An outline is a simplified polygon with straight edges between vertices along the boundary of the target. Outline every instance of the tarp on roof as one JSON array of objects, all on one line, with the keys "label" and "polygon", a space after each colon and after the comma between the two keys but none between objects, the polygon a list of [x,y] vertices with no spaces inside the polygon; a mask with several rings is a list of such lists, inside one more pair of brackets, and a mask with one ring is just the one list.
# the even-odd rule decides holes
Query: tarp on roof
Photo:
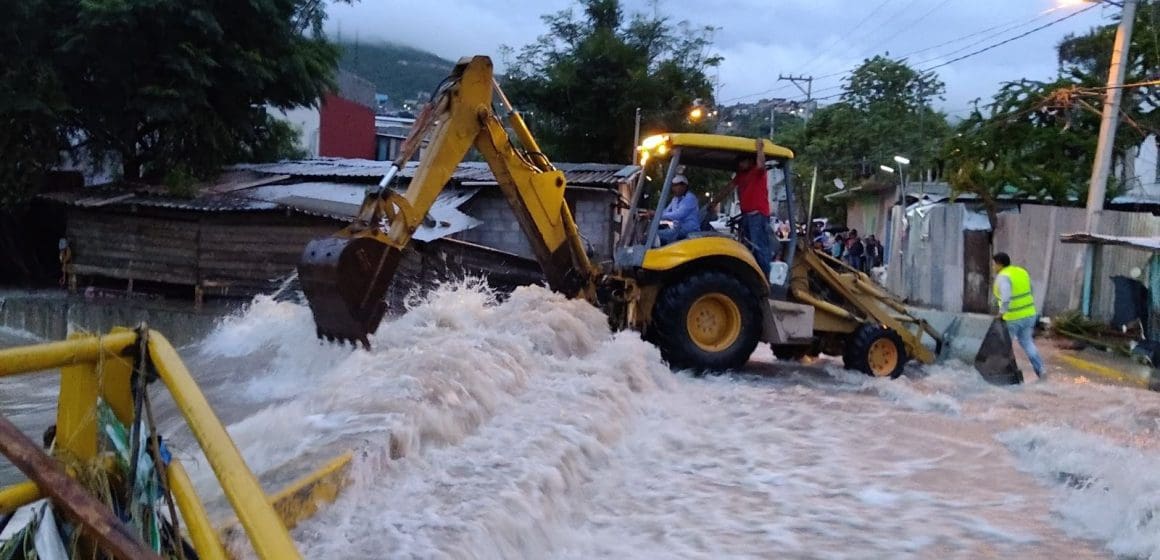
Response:
[{"label": "tarp on roof", "polygon": [[[261,186],[241,191],[240,195],[256,200],[272,203],[308,214],[349,221],[358,212],[365,195],[365,185],[328,182],[308,182],[294,184]],[[451,188],[440,193],[428,214],[429,220],[419,227],[413,236],[418,241],[430,241],[473,228],[483,222],[460,211],[459,207],[470,199],[478,192],[478,188]]]}]

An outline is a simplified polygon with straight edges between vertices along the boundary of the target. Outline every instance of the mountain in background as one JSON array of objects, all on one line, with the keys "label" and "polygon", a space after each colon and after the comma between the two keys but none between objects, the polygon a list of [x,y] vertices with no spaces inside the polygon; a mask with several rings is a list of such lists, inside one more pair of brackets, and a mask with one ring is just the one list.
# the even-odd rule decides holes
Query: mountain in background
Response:
[{"label": "mountain in background", "polygon": [[415,48],[387,43],[368,44],[343,42],[339,45],[342,50],[340,68],[354,73],[374,83],[377,92],[389,95],[391,106],[400,107],[405,100],[416,98],[418,93],[422,92],[425,100],[435,88],[452,70],[454,63],[427,52]]}]

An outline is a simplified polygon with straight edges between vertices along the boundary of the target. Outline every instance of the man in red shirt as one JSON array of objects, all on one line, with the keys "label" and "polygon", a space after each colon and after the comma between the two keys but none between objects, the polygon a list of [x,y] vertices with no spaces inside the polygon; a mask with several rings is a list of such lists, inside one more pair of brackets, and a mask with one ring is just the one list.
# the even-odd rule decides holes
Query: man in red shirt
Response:
[{"label": "man in red shirt", "polygon": [[768,278],[772,257],[772,230],[770,224],[770,208],[763,139],[758,138],[756,142],[756,158],[746,155],[737,157],[737,171],[728,186],[716,195],[710,205],[726,196],[736,188],[738,192],[741,213],[741,234],[749,241],[750,247],[759,266]]}]

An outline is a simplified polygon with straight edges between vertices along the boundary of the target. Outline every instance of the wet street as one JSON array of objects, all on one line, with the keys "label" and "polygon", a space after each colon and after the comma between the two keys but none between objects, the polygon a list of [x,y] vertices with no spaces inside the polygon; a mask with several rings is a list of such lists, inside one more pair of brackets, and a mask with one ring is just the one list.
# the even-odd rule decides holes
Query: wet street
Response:
[{"label": "wet street", "polygon": [[[655,349],[631,333],[610,334],[599,311],[540,289],[522,289],[501,305],[476,288],[445,288],[379,329],[369,353],[318,344],[306,307],[262,299],[182,353],[252,468],[269,488],[345,449],[355,449],[354,481],[339,500],[292,533],[308,558],[1147,558],[1160,553],[1160,473],[1160,393],[1098,382],[1060,362],[1047,382],[995,388],[960,363],[911,368],[901,380],[879,380],[843,370],[828,359],[809,366],[778,364],[764,345],[743,373],[699,378],[668,372]],[[39,438],[55,395],[55,376],[0,380],[0,410]],[[162,403],[164,427],[198,483],[213,498],[211,476],[170,407]]]}]

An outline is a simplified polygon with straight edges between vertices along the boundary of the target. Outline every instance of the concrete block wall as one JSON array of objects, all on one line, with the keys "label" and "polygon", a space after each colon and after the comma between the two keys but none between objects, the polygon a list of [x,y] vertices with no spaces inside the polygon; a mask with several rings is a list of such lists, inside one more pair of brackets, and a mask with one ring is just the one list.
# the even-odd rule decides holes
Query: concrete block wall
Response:
[{"label": "concrete block wall", "polygon": [[[484,223],[452,237],[465,241],[498,249],[528,258],[534,258],[531,246],[508,204],[497,187],[485,187],[461,208],[463,212],[482,221]],[[573,211],[573,216],[581,233],[593,247],[597,260],[610,258],[611,252],[612,213],[611,206],[615,199],[615,192],[602,192],[582,191],[568,195],[568,202]]]},{"label": "concrete block wall", "polygon": [[601,193],[586,193],[581,193],[570,203],[573,213],[573,217],[581,234],[592,247],[598,261],[611,258],[610,248],[611,244],[613,227],[612,220],[614,215],[611,205],[614,200],[612,196]]},{"label": "concrete block wall", "polygon": [[498,249],[528,258],[534,258],[530,243],[522,231],[508,204],[497,187],[491,188],[486,187],[460,208],[463,212],[482,221],[482,224],[458,234],[453,237],[464,241]]}]

